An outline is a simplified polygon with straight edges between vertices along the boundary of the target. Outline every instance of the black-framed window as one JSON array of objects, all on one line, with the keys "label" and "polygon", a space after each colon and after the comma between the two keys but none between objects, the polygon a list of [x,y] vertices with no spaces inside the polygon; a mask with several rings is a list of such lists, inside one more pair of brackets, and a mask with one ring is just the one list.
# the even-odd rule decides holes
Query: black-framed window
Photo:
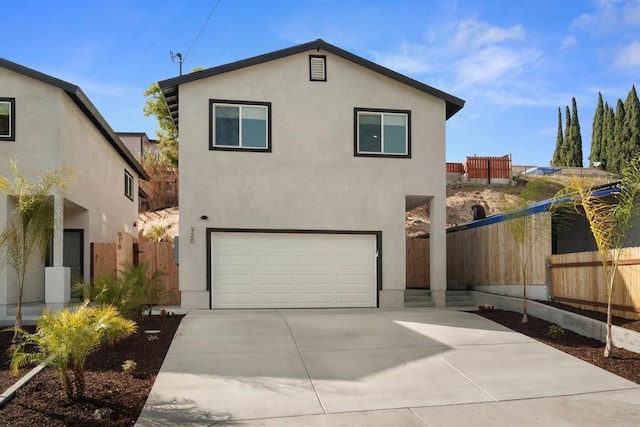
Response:
[{"label": "black-framed window", "polygon": [[210,136],[209,149],[214,150],[271,151],[271,103],[261,102],[219,100],[211,99],[209,111],[210,129]]},{"label": "black-framed window", "polygon": [[326,64],[326,56],[322,55],[309,55],[309,61],[310,81],[327,81]]},{"label": "black-framed window", "polygon": [[0,98],[0,140],[9,141],[15,141],[15,98]]},{"label": "black-framed window", "polygon": [[411,140],[410,136],[411,122],[411,112],[407,110],[397,110],[375,109],[355,108],[354,113],[355,131],[354,156],[377,156],[411,158]]},{"label": "black-framed window", "polygon": [[124,172],[124,193],[126,197],[133,201],[134,199],[133,190],[134,192],[134,182],[133,177],[126,169]]}]

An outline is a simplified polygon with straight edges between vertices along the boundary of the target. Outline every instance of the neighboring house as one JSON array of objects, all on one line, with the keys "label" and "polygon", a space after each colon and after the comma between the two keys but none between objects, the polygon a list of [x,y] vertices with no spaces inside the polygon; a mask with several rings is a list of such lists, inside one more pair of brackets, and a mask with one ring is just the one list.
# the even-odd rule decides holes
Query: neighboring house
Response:
[{"label": "neighboring house", "polygon": [[[47,266],[32,269],[25,286],[23,302],[45,302],[49,307],[59,308],[69,301],[71,278],[88,280],[90,272],[90,242],[113,242],[118,231],[122,230],[136,234],[135,225],[138,212],[138,179],[147,177],[146,173],[79,87],[34,70],[0,58],[0,175],[10,177],[9,159],[17,160],[20,172],[35,180],[45,171],[69,164],[78,176],[67,196],[55,198],[57,229],[65,230],[55,235]],[[6,314],[7,308],[17,302],[17,290],[13,271],[8,267],[0,268],[0,315]],[[0,200],[0,226],[6,223],[12,209],[12,199],[2,196]]]},{"label": "neighboring house", "polygon": [[464,101],[319,40],[304,44],[159,82],[180,137],[180,284],[182,307],[195,308],[302,307],[403,307],[405,284],[405,211],[429,202],[431,218],[431,287],[436,305],[444,307],[446,286],[445,225],[445,122],[463,107]]},{"label": "neighboring house", "polygon": [[146,133],[134,132],[118,132],[117,135],[137,160],[141,159],[145,155],[152,154],[156,159],[159,159],[159,148],[157,140],[149,139]]}]

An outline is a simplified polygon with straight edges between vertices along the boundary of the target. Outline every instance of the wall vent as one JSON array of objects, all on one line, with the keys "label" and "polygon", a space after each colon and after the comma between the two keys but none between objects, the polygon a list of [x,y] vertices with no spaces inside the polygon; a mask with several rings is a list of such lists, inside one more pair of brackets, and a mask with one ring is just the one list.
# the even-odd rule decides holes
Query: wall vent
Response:
[{"label": "wall vent", "polygon": [[310,68],[310,81],[327,81],[326,74],[326,56],[311,55],[309,58]]}]

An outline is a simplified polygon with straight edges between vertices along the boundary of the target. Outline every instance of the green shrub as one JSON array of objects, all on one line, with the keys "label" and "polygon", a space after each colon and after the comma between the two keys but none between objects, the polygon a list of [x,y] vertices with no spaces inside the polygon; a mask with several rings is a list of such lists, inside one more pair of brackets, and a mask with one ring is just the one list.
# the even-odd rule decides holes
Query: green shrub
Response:
[{"label": "green shrub", "polygon": [[[58,312],[53,312],[45,309],[41,318],[38,322],[36,331],[32,334],[20,329],[15,330],[21,335],[22,339],[13,349],[10,367],[16,375],[20,367],[36,363],[44,363],[57,369],[60,375],[61,383],[66,397],[70,400],[83,397],[85,388],[84,367],[87,356],[97,350],[105,343],[112,344],[132,334],[138,329],[134,321],[123,318],[115,307],[111,305],[104,305],[92,307],[88,306],[89,301],[86,301],[74,310],[65,309]],[[69,363],[74,374],[72,383],[68,373]],[[35,352],[26,351],[31,347],[35,347]]]},{"label": "green shrub", "polygon": [[547,336],[550,338],[555,340],[563,338],[565,334],[565,332],[563,328],[556,324],[555,324],[548,326]]},{"label": "green shrub", "polygon": [[137,364],[134,360],[128,359],[130,360],[127,360],[121,365],[123,372],[132,375],[134,374],[137,368]]},{"label": "green shrub", "polygon": [[165,289],[162,282],[163,272],[155,271],[150,275],[147,264],[141,263],[138,267],[127,263],[117,275],[100,273],[88,287],[81,283],[75,286],[88,288],[88,298],[98,304],[108,304],[113,305],[126,317],[134,319],[142,318],[145,310],[150,314],[153,307],[158,304],[161,299],[173,296],[170,292]]}]

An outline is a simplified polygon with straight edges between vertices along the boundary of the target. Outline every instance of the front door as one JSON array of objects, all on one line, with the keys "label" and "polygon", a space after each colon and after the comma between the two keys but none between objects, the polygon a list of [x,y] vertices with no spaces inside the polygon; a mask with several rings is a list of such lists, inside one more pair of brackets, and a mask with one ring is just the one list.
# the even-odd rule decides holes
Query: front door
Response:
[{"label": "front door", "polygon": [[79,281],[84,281],[84,261],[83,257],[84,249],[84,231],[81,229],[64,229],[64,237],[63,266],[71,268],[71,283],[72,285]]}]

